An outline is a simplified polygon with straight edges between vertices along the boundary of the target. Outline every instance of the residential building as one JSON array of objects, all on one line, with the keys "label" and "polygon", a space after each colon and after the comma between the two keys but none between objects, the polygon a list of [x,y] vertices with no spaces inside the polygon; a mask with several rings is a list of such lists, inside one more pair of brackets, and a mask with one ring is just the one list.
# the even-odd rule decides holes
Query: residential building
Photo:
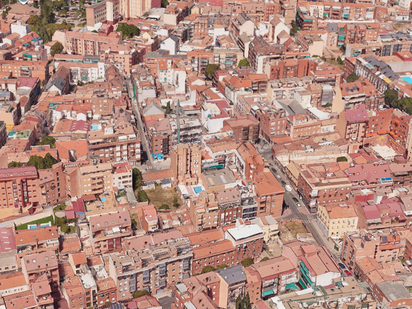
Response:
[{"label": "residential building", "polygon": [[346,203],[338,203],[332,204],[319,204],[317,212],[317,222],[323,232],[327,238],[334,238],[338,239],[343,238],[343,234],[347,232],[352,232],[357,230],[358,226],[358,216],[352,204]]},{"label": "residential building", "polygon": [[171,155],[171,167],[173,172],[173,176],[175,180],[178,184],[190,185],[197,184],[199,180],[198,178],[201,174],[202,169],[201,160],[201,152],[200,147],[196,144],[179,144],[172,148]]},{"label": "residential building", "polygon": [[47,251],[39,253],[34,253],[26,255],[21,259],[21,264],[22,272],[25,278],[27,283],[30,285],[36,284],[41,277],[47,277],[45,285],[50,285],[51,292],[57,292],[59,288],[60,284],[59,270],[58,265],[58,258],[55,251],[51,250],[47,250]]}]

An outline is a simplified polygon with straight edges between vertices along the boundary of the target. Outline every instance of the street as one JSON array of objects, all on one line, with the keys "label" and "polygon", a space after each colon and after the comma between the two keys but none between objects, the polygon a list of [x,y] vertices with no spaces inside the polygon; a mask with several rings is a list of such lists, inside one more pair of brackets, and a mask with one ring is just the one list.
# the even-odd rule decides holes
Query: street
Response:
[{"label": "street", "polygon": [[[294,218],[302,220],[306,227],[313,236],[317,243],[327,248],[331,255],[337,263],[340,262],[339,256],[333,246],[321,231],[316,222],[316,214],[310,213],[305,204],[300,199],[296,192],[293,189],[292,192],[285,192],[284,197],[284,201],[287,206],[291,209],[292,213],[287,216],[281,218],[284,219],[289,219]],[[278,180],[279,182],[284,181],[288,185],[290,185],[288,177],[284,174],[282,170],[274,164],[272,157],[271,151],[271,147],[267,147],[270,145],[256,145],[256,147],[264,158],[268,162],[270,167],[277,171],[274,175]],[[301,205],[299,208],[293,200],[293,197],[297,199]],[[280,178],[276,177],[276,175],[280,175]]]},{"label": "street", "polygon": [[127,83],[128,94],[132,104],[132,109],[134,114],[137,121],[137,126],[139,133],[140,131],[140,136],[142,140],[142,146],[145,158],[147,159],[146,162],[147,167],[148,165],[148,169],[155,169],[153,165],[153,160],[150,149],[143,126],[143,125],[137,101],[135,98],[133,93],[134,89],[133,85],[130,79],[126,79]]}]

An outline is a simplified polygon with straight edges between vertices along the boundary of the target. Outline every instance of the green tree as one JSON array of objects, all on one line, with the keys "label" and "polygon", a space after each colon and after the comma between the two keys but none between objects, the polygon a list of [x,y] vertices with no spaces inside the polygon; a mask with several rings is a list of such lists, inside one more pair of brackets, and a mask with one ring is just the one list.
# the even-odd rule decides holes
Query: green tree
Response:
[{"label": "green tree", "polygon": [[53,56],[57,54],[60,54],[63,50],[64,48],[62,44],[58,41],[51,47],[50,52],[52,56]]},{"label": "green tree", "polygon": [[116,30],[117,32],[121,31],[122,33],[122,38],[124,39],[128,38],[132,38],[135,36],[139,36],[140,34],[140,29],[134,25],[132,24],[123,23],[119,23],[117,28]]},{"label": "green tree", "polygon": [[358,77],[354,72],[350,74],[347,79],[347,82],[350,83],[354,82],[360,78]]},{"label": "green tree", "polygon": [[220,67],[218,65],[214,64],[208,64],[205,69],[205,75],[207,79],[211,80],[213,77],[213,75],[216,70],[220,70]]},{"label": "green tree", "polygon": [[337,59],[337,63],[340,65],[343,65],[344,63],[344,61],[340,58],[342,57],[338,57]]},{"label": "green tree", "polygon": [[163,8],[167,8],[169,4],[168,0],[161,0],[161,7]]},{"label": "green tree", "polygon": [[56,140],[52,137],[46,135],[41,137],[41,141],[36,144],[37,145],[49,145],[52,147],[50,148],[55,148],[55,144]]},{"label": "green tree", "polygon": [[296,34],[299,30],[299,29],[297,25],[295,20],[292,20],[291,24],[292,28],[290,31],[290,36],[295,36]]},{"label": "green tree", "polygon": [[260,262],[263,262],[269,260],[269,257],[265,257],[261,259]]},{"label": "green tree", "polygon": [[337,162],[346,162],[349,160],[344,156],[339,157],[337,158]]},{"label": "green tree", "polygon": [[166,114],[171,114],[171,109],[170,102],[167,102],[166,110]]},{"label": "green tree", "polygon": [[8,168],[22,167],[22,166],[21,162],[17,162],[13,161],[8,164]]},{"label": "green tree", "polygon": [[398,92],[394,90],[390,89],[387,89],[384,94],[385,98],[385,103],[390,106],[393,107],[398,100]]},{"label": "green tree", "polygon": [[34,1],[33,3],[33,7],[36,8],[40,7],[39,6],[38,1]]},{"label": "green tree", "polygon": [[396,102],[394,105],[400,109],[404,111],[408,114],[411,115],[412,113],[412,98],[405,98]]},{"label": "green tree", "polygon": [[346,46],[344,43],[340,48],[340,50],[344,53],[346,53]]},{"label": "green tree", "polygon": [[143,202],[148,201],[148,197],[145,191],[144,190],[140,190],[139,189],[137,198],[139,202]]},{"label": "green tree", "polygon": [[40,156],[35,155],[31,156],[27,164],[27,166],[34,166],[39,170],[44,169],[48,169],[58,162],[57,160],[48,153],[47,153],[45,157],[44,158]]},{"label": "green tree", "polygon": [[64,16],[65,17],[67,13],[67,10],[63,9],[60,9],[62,10],[58,10],[60,11],[58,12],[60,16]]},{"label": "green tree", "polygon": [[133,293],[133,298],[137,298],[145,295],[149,295],[150,297],[151,293],[149,291],[145,290],[138,290]]},{"label": "green tree", "polygon": [[249,60],[245,58],[241,60],[240,59],[238,66],[239,67],[249,67],[250,65],[249,61],[247,61]]},{"label": "green tree", "polygon": [[253,264],[254,264],[254,262],[252,258],[247,258],[245,259],[241,262],[242,266],[247,267]]},{"label": "green tree", "polygon": [[44,158],[44,165],[46,169],[52,168],[53,165],[59,162],[53,157],[52,157],[50,153],[47,153]]},{"label": "green tree", "polygon": [[333,105],[329,102],[328,102],[323,106],[326,107],[330,107]]},{"label": "green tree", "polygon": [[176,196],[173,200],[173,205],[174,207],[178,207],[179,206],[179,202],[177,197]]},{"label": "green tree", "polygon": [[209,266],[206,266],[203,268],[201,273],[203,274],[206,273],[211,272],[216,270],[213,266],[207,265]]},{"label": "green tree", "polygon": [[227,266],[229,265],[224,264],[222,264],[218,266],[217,269],[218,270],[224,269],[229,267]]},{"label": "green tree", "polygon": [[76,230],[75,226],[69,226],[69,230],[68,233],[72,234],[76,232]]},{"label": "green tree", "polygon": [[169,210],[170,208],[167,204],[163,204],[163,205],[159,207],[159,210]]},{"label": "green tree", "polygon": [[140,170],[136,168],[133,168],[132,170],[133,188],[134,190],[139,189],[142,185],[143,179],[142,174]]},{"label": "green tree", "polygon": [[63,224],[62,226],[61,224],[61,231],[64,233],[69,233],[70,231],[70,229],[68,225],[67,224]]},{"label": "green tree", "polygon": [[12,8],[8,6],[3,10],[2,15],[3,17],[7,17],[8,13],[8,11]]}]

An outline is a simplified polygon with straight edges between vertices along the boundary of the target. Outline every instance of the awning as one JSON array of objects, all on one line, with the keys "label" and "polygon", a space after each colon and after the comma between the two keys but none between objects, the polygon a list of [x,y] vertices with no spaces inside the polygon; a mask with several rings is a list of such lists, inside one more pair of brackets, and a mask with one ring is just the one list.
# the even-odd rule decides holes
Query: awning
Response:
[{"label": "awning", "polygon": [[271,288],[270,290],[264,291],[262,294],[263,297],[268,296],[274,294],[274,292]]},{"label": "awning", "polygon": [[294,283],[289,283],[291,284],[287,284],[286,287],[287,290],[297,290],[299,289],[297,285]]},{"label": "awning", "polygon": [[302,279],[301,277],[299,280],[299,282],[303,289],[306,289],[307,288],[306,285]]}]

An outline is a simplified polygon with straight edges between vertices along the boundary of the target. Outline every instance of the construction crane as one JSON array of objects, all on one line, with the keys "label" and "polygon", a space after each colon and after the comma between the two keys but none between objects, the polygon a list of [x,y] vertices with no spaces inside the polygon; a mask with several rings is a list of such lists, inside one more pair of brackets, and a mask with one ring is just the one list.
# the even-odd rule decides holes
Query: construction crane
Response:
[{"label": "construction crane", "polygon": [[177,124],[177,144],[180,144],[180,111],[184,116],[185,114],[185,113],[180,104],[180,100],[178,100],[177,107],[176,106]]}]

